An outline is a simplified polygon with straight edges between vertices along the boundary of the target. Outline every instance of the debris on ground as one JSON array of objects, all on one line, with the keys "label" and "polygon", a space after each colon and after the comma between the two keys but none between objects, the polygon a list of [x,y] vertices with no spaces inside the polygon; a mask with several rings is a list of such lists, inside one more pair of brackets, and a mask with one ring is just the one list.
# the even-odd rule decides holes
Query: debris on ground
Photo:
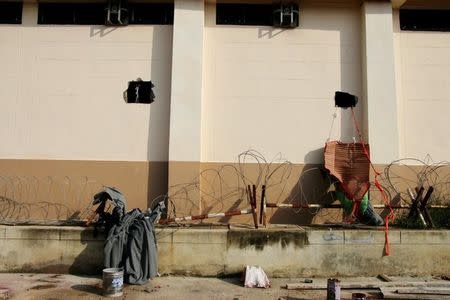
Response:
[{"label": "debris on ground", "polygon": [[384,274],[380,274],[376,277],[383,281],[388,282],[392,281],[393,280],[386,275]]},{"label": "debris on ground", "polygon": [[266,274],[262,268],[258,266],[246,266],[245,273],[245,275],[244,286],[250,288],[258,287],[259,288],[267,288],[271,286],[271,284]]},{"label": "debris on ground", "polygon": [[[450,300],[450,283],[442,280],[435,280],[431,281],[426,279],[419,281],[399,281],[382,274],[376,277],[382,281],[366,283],[362,282],[352,282],[348,280],[341,282],[339,289],[346,290],[375,290],[384,299],[433,299],[437,300],[444,299]],[[291,290],[305,291],[312,290],[327,290],[327,295],[329,295],[330,288],[329,283],[311,284],[306,284],[302,283],[289,283],[285,285],[286,289]],[[357,299],[366,299],[360,294]],[[330,298],[334,300],[339,298]]]},{"label": "debris on ground", "polygon": [[0,287],[0,300],[4,300],[9,299],[10,295],[9,289],[7,288]]},{"label": "debris on ground", "polygon": [[37,285],[30,288],[34,290],[39,290],[46,289],[55,288],[56,286],[56,284],[39,284],[41,285]]},{"label": "debris on ground", "polygon": [[384,299],[408,299],[412,300],[417,299],[426,300],[424,299],[441,300],[446,300],[450,299],[450,288],[441,288],[413,287],[412,288],[406,287],[400,288],[394,287],[381,287],[380,290]]},{"label": "debris on ground", "polygon": [[153,293],[159,291],[159,289],[162,287],[158,285],[157,285],[153,287],[147,287],[143,290],[148,293]]}]

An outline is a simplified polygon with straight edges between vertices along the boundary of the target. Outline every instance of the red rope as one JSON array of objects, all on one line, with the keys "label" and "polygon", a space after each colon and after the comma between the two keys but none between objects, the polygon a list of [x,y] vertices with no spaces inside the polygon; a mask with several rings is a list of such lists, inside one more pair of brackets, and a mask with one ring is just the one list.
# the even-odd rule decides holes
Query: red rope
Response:
[{"label": "red rope", "polygon": [[388,198],[378,179],[378,176],[381,175],[375,168],[371,161],[369,153],[365,146],[365,143],[363,138],[357,121],[355,115],[353,108],[351,108],[354,124],[360,139],[362,143],[364,152],[369,162],[371,167],[375,174],[374,182],[382,197],[385,204],[390,210],[389,214],[385,218],[385,253],[388,257],[390,254],[389,232],[389,220],[393,221],[395,218],[394,212],[391,206]]}]

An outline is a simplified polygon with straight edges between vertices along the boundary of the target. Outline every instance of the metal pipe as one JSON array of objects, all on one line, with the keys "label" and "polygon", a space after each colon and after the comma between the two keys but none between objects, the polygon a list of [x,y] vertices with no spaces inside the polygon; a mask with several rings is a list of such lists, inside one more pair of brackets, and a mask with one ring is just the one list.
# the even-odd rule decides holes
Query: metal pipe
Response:
[{"label": "metal pipe", "polygon": [[[318,204],[301,204],[279,203],[266,203],[266,207],[271,208],[326,208],[342,208],[342,205],[338,204],[330,204],[326,205]],[[391,205],[390,207],[394,209],[409,209],[412,207],[408,205]],[[389,206],[384,204],[374,204],[373,207],[377,209],[380,209],[389,208]],[[428,208],[450,208],[450,206],[446,205],[429,205]]]},{"label": "metal pipe", "polygon": [[213,213],[200,215],[190,216],[181,217],[168,219],[164,219],[159,221],[160,224],[166,224],[175,222],[190,221],[207,219],[212,218],[227,217],[241,215],[252,214],[254,210],[255,209],[245,209],[243,210],[237,210],[221,213]]}]

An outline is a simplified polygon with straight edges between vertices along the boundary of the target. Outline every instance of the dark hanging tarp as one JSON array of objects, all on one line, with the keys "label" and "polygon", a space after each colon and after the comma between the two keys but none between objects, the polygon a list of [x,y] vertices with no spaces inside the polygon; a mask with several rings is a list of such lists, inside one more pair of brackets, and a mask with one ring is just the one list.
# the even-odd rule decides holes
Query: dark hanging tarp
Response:
[{"label": "dark hanging tarp", "polygon": [[124,281],[129,284],[144,284],[156,276],[158,271],[157,264],[157,245],[154,227],[154,223],[160,216],[165,207],[162,201],[155,208],[144,213],[138,209],[134,209],[125,214],[120,214],[121,211],[126,211],[125,203],[125,199],[121,193],[115,189],[106,187],[104,191],[98,194],[94,198],[94,204],[100,204],[104,201],[111,200],[115,206],[113,214],[109,216],[103,213],[103,219],[106,219],[107,224],[103,221],[105,228],[109,228],[107,237],[104,248],[104,268],[124,268]]}]

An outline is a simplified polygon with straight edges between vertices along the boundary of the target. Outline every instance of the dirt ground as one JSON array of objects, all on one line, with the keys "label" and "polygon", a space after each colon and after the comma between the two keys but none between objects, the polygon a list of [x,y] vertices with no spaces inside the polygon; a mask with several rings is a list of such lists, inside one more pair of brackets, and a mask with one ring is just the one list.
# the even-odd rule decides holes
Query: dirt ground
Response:
[{"label": "dirt ground", "polygon": [[[305,278],[277,278],[271,280],[272,287],[267,289],[244,288],[239,278],[207,278],[166,276],[156,278],[145,285],[139,286],[127,285],[124,289],[124,295],[115,299],[227,299],[233,300],[250,299],[277,299],[281,300],[322,299],[326,299],[326,290],[305,291],[289,290],[284,288],[287,283],[301,283]],[[66,300],[73,299],[113,299],[102,296],[102,278],[76,276],[72,275],[38,274],[0,274],[0,299],[30,299],[49,300],[62,299]],[[362,290],[356,291],[342,290],[340,299],[351,299],[352,292],[363,292],[371,299],[381,299],[378,290]],[[341,278],[341,283],[369,283],[380,282],[380,279],[372,277],[361,278]],[[398,277],[402,281],[408,280],[415,281],[427,281],[434,280],[430,277],[414,278]],[[326,283],[326,278],[312,278],[315,284]]]}]

